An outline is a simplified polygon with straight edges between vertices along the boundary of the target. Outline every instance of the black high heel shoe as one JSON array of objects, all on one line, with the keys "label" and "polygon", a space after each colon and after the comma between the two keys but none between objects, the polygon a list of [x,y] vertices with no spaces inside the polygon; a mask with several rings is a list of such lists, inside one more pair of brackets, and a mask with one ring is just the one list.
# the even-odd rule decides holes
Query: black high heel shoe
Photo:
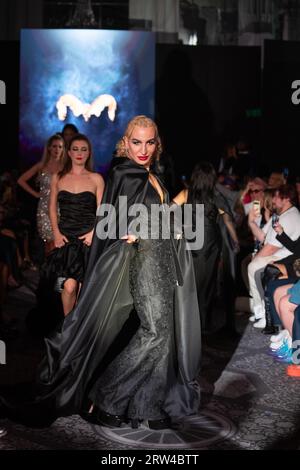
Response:
[{"label": "black high heel shoe", "polygon": [[124,415],[113,415],[108,413],[98,408],[96,406],[92,413],[94,416],[97,423],[98,424],[108,427],[112,428],[119,427],[124,423],[126,422],[126,419]]},{"label": "black high heel shoe", "polygon": [[157,430],[170,429],[171,427],[171,419],[168,417],[164,418],[155,420],[148,420],[148,425],[150,429]]},{"label": "black high heel shoe", "polygon": [[93,424],[98,424],[97,416],[92,412],[90,412],[86,410],[82,410],[80,413],[80,415],[84,420]]}]

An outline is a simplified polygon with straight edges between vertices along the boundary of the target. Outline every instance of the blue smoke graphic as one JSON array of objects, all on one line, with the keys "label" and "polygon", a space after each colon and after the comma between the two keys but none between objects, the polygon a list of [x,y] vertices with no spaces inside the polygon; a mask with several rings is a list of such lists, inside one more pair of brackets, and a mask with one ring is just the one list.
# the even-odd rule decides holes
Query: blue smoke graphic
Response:
[{"label": "blue smoke graphic", "polygon": [[[49,136],[62,130],[63,125],[68,122],[74,123],[80,131],[90,137],[93,147],[95,170],[104,172],[109,163],[117,141],[122,135],[128,121],[136,114],[145,114],[153,118],[154,112],[154,59],[155,49],[154,34],[147,32],[100,30],[21,30],[21,76],[20,99],[20,145],[21,157],[27,165],[40,159],[43,147]],[[66,121],[60,121],[57,115],[56,102],[63,94],[73,94],[83,102],[90,103],[100,94],[110,94],[117,100],[116,118],[113,122],[109,120],[106,107],[99,118],[92,116],[87,123],[82,116],[76,118],[69,108]]]}]

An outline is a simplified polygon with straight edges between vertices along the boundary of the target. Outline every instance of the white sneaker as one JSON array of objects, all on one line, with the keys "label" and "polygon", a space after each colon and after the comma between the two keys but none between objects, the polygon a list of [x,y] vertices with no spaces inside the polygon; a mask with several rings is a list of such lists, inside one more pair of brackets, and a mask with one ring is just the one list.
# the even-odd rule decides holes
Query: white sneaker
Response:
[{"label": "white sneaker", "polygon": [[265,328],[266,326],[266,319],[264,318],[259,319],[256,323],[255,322],[253,326],[256,328]]},{"label": "white sneaker", "polygon": [[264,309],[262,305],[257,305],[253,307],[254,315],[253,315],[249,317],[249,321],[253,322],[260,319],[265,317],[265,313]]},{"label": "white sneaker", "polygon": [[254,314],[256,319],[260,319],[265,317],[265,310],[263,306],[261,305],[257,305],[255,306],[254,307]]},{"label": "white sneaker", "polygon": [[283,345],[284,339],[282,339],[277,342],[271,342],[269,346],[273,351],[277,350],[278,349]]},{"label": "white sneaker", "polygon": [[292,339],[290,335],[288,335],[288,336],[281,339],[280,341],[276,342],[271,342],[269,346],[273,351],[275,351],[283,346],[284,343],[288,343],[287,344],[290,349],[292,346]]},{"label": "white sneaker", "polygon": [[270,339],[271,342],[275,342],[275,343],[289,336],[288,330],[284,329],[283,329],[276,335],[272,335]]}]

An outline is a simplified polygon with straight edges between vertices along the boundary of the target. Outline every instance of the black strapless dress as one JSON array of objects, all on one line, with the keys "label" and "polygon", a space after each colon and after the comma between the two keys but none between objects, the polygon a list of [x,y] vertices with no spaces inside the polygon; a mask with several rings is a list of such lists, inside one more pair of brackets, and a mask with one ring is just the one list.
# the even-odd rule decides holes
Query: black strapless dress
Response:
[{"label": "black strapless dress", "polygon": [[42,269],[42,275],[49,279],[59,278],[66,279],[72,278],[82,283],[88,260],[89,247],[82,242],[78,237],[91,231],[94,227],[97,207],[96,198],[95,194],[89,191],[74,193],[64,190],[58,192],[58,202],[60,215],[59,226],[60,232],[67,237],[69,241],[63,247],[54,249],[49,255]]}]

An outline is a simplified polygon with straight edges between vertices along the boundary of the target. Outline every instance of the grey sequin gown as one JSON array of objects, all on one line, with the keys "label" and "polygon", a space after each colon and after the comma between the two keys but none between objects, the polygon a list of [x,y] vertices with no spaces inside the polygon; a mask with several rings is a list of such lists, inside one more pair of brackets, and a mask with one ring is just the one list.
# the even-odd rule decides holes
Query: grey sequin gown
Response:
[{"label": "grey sequin gown", "polygon": [[[176,272],[170,239],[162,239],[160,222],[159,239],[140,239],[135,248],[136,252],[130,263],[130,288],[135,308],[140,320],[140,327],[125,348],[109,365],[94,385],[89,395],[90,399],[101,409],[111,414],[124,415],[131,419],[161,419],[166,417],[164,410],[164,404],[170,385],[170,379],[173,356],[172,352],[174,288],[176,281]],[[160,204],[160,199],[155,189],[149,183],[144,204],[149,209],[152,203]],[[147,224],[150,230],[150,217]]]},{"label": "grey sequin gown", "polygon": [[45,242],[49,242],[53,240],[52,228],[49,216],[49,206],[50,192],[51,174],[44,171],[42,171],[39,175],[37,179],[39,186],[40,194],[40,198],[38,203],[37,214],[37,228],[39,235],[43,240]]}]

